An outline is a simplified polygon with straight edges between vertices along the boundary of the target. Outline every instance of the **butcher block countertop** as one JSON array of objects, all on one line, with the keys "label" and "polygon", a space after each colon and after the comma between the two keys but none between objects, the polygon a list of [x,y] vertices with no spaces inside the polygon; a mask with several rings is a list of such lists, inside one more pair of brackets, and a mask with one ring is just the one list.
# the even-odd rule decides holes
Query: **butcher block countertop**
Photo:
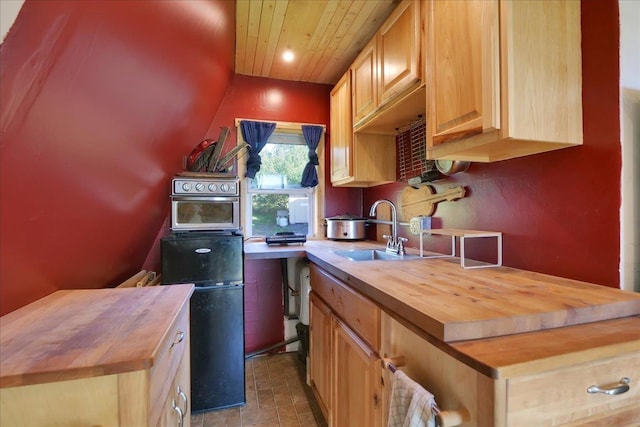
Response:
[{"label": "butcher block countertop", "polygon": [[174,285],[137,288],[129,288],[78,290],[60,290],[0,318],[0,388],[28,385],[122,373],[152,368],[159,353],[159,343],[167,340],[164,336],[179,313],[179,309],[188,301],[194,289],[193,285]]},{"label": "butcher block countertop", "polygon": [[[598,357],[607,352],[640,351],[640,294],[589,283],[506,267],[466,270],[461,267],[458,258],[421,258],[398,261],[353,261],[335,254],[336,250],[383,248],[380,242],[339,242],[327,240],[310,240],[301,246],[268,246],[263,242],[245,242],[245,258],[252,259],[302,256],[302,248],[308,259],[370,298],[388,313],[423,333],[426,338],[458,358],[493,377],[529,369],[532,364],[547,363],[555,357],[558,364],[567,352],[581,352],[585,360],[594,357],[593,352],[599,352]],[[410,249],[409,254],[419,253]]]}]

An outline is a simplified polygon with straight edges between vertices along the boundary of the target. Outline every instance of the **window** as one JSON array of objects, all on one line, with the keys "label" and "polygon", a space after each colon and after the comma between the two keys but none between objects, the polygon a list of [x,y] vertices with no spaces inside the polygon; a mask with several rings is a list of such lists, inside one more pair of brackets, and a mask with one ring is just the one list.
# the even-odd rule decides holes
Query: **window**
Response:
[{"label": "window", "polygon": [[[312,237],[316,234],[318,205],[318,187],[322,188],[322,178],[318,186],[311,188],[301,187],[301,179],[304,168],[308,161],[308,150],[300,126],[286,127],[278,123],[275,130],[260,153],[262,164],[254,179],[244,177],[243,183],[243,227],[245,236],[250,237],[268,236],[280,232],[292,232]],[[242,136],[238,127],[238,140],[242,142]],[[322,140],[316,152],[321,153]],[[318,167],[319,178],[323,175]],[[241,176],[245,175],[243,170]]]}]

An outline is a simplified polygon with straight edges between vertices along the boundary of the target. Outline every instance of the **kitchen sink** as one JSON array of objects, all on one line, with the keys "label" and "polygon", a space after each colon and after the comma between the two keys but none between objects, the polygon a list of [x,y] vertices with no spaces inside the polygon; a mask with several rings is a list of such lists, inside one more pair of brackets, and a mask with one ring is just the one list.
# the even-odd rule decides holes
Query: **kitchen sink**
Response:
[{"label": "kitchen sink", "polygon": [[335,254],[346,258],[353,261],[389,260],[403,260],[420,258],[418,255],[398,255],[386,252],[385,250],[377,249],[365,249],[361,250],[346,250],[334,251]]}]

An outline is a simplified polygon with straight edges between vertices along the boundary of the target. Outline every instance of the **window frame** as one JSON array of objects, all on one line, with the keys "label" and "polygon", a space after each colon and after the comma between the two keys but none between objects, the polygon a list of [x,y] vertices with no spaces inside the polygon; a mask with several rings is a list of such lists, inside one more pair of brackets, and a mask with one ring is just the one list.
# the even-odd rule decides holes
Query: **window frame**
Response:
[{"label": "window frame", "polygon": [[[325,192],[324,153],[326,129],[326,125],[320,124],[273,121],[269,120],[263,120],[277,123],[274,132],[283,133],[297,133],[302,134],[302,125],[313,125],[323,127],[323,132],[316,150],[319,162],[317,169],[319,184],[315,187],[311,188],[253,189],[249,188],[250,179],[246,177],[246,155],[239,158],[236,168],[240,179],[241,207],[241,225],[246,238],[261,238],[265,236],[252,236],[251,218],[252,210],[249,202],[251,194],[302,194],[309,195],[309,219],[313,220],[313,224],[309,226],[307,237],[316,238],[320,236],[320,229],[322,222],[322,216],[324,212],[324,196]],[[248,120],[261,121],[256,119],[235,118],[236,145],[245,144],[240,127],[240,120]]]}]

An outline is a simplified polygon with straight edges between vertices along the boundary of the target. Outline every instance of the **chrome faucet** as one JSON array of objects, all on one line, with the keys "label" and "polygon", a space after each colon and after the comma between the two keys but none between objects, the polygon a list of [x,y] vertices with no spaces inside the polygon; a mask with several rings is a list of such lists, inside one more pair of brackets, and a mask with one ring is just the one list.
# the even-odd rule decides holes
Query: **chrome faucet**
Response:
[{"label": "chrome faucet", "polygon": [[389,205],[391,209],[392,221],[391,219],[392,232],[392,236],[384,235],[382,236],[387,239],[386,250],[385,251],[400,255],[405,255],[404,244],[408,239],[399,237],[397,231],[398,227],[397,212],[396,206],[389,200],[381,199],[374,202],[371,206],[369,216],[371,217],[375,217],[377,208],[380,204],[385,203]]}]

